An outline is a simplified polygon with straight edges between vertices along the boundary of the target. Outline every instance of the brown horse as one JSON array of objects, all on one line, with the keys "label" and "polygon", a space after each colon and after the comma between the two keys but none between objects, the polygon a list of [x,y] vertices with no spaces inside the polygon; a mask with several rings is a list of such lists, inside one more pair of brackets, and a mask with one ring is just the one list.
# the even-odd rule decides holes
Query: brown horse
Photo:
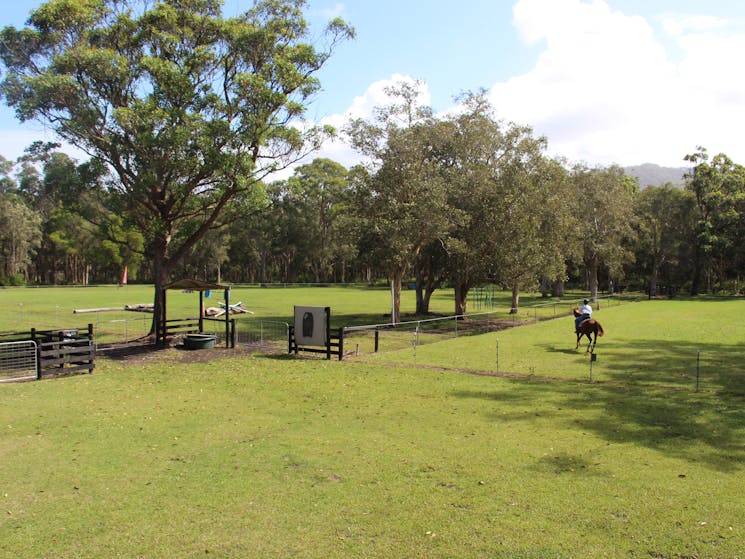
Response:
[{"label": "brown horse", "polygon": [[[589,343],[586,351],[588,352],[595,347],[596,341],[598,336],[604,336],[604,331],[602,326],[596,319],[589,318],[580,323],[577,333],[577,344],[575,348],[576,350],[579,346],[580,340],[585,335],[588,339]],[[574,307],[573,312],[574,316],[577,317],[581,315],[578,308]]]}]

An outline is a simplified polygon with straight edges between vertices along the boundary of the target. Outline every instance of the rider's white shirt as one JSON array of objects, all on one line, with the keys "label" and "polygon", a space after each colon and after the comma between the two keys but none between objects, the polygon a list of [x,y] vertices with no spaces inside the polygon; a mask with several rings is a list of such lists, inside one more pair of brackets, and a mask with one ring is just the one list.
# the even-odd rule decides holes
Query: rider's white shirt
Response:
[{"label": "rider's white shirt", "polygon": [[583,314],[591,315],[592,313],[592,309],[590,305],[588,304],[584,304],[580,309],[580,313]]}]

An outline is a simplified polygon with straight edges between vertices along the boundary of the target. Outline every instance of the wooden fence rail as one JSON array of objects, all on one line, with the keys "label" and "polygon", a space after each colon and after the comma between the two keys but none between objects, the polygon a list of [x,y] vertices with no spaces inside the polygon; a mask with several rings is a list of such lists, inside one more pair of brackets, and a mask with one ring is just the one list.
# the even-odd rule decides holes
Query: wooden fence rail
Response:
[{"label": "wooden fence rail", "polygon": [[84,373],[92,373],[95,367],[95,346],[93,340],[93,325],[89,324],[86,330],[80,331],[76,329],[42,330],[33,329],[29,332],[6,334],[0,336],[0,342],[8,342],[29,341],[34,343],[36,347],[36,378],[41,379],[45,377]]}]

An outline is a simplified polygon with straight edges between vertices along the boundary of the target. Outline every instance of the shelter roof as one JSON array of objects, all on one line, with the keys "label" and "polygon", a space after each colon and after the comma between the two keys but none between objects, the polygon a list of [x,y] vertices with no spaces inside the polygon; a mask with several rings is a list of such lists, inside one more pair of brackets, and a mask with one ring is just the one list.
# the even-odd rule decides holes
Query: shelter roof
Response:
[{"label": "shelter roof", "polygon": [[229,290],[230,286],[193,279],[182,279],[169,283],[164,286],[165,289],[177,289],[184,290],[186,289],[196,291],[221,290]]}]

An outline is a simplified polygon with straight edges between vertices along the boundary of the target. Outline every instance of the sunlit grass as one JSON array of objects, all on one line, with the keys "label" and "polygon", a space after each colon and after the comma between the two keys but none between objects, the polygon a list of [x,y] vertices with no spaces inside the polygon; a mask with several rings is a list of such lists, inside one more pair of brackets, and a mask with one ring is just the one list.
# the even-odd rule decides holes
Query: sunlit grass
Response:
[{"label": "sunlit grass", "polygon": [[[121,310],[126,306],[153,303],[153,286],[132,284],[123,286],[1,288],[0,293],[0,333],[50,329],[85,328],[92,323],[98,342],[124,341],[142,337],[150,331],[152,314]],[[390,323],[391,295],[389,288],[359,285],[318,287],[274,285],[267,287],[254,286],[233,286],[230,291],[231,303],[242,302],[251,313],[235,315],[236,320],[247,323],[239,331],[261,320],[292,323],[294,305],[331,307],[331,328]],[[510,315],[511,300],[509,292],[496,292],[489,305],[477,305],[473,296],[469,308],[469,313],[492,311],[491,317],[523,322],[564,314],[579,295],[568,295],[563,302],[542,299],[538,293],[523,296],[520,312],[516,315]],[[195,318],[200,312],[198,294],[168,290],[168,318]],[[435,316],[451,316],[454,308],[453,289],[446,288],[435,291],[430,303],[430,312]],[[401,321],[411,321],[430,318],[415,315],[416,305],[415,290],[403,289],[401,300]],[[218,307],[224,300],[224,291],[213,292],[204,301],[206,307]],[[222,327],[208,322],[206,329],[221,332]],[[91,312],[78,312],[93,309],[120,309]]]},{"label": "sunlit grass", "polygon": [[[603,308],[595,314],[608,331],[598,344],[593,383],[589,383],[589,356],[574,348],[571,316],[479,336],[465,336],[414,347],[411,331],[399,334],[403,350],[393,351],[387,337],[382,353],[337,361],[235,355],[214,349],[208,362],[195,362],[190,353],[169,349],[135,363],[98,358],[95,375],[0,386],[0,451],[3,461],[0,555],[18,557],[233,557],[260,556],[345,557],[740,557],[745,503],[735,498],[743,483],[745,416],[742,412],[741,300],[720,301],[658,301]],[[326,305],[321,292],[255,290],[254,302],[265,296],[265,317],[296,298],[303,304]],[[349,299],[334,293],[342,317],[355,298],[373,317],[377,294],[362,302],[362,290],[351,289]],[[702,391],[695,393],[687,363],[701,352],[704,356]],[[470,372],[518,374],[515,378],[466,375]]]},{"label": "sunlit grass", "polygon": [[0,555],[11,557],[445,557],[564,558],[587,557],[736,557],[742,554],[745,502],[735,497],[745,482],[743,438],[745,422],[740,399],[733,396],[563,382],[485,377],[413,368],[306,359],[225,356],[225,350],[217,350],[209,363],[193,363],[186,353],[171,349],[139,364],[100,359],[95,375],[0,386],[0,453],[3,457]]},{"label": "sunlit grass", "polygon": [[408,344],[395,351],[384,351],[374,356],[364,355],[364,359],[391,363],[450,368],[492,373],[532,375],[570,380],[656,384],[690,390],[703,389],[745,392],[742,381],[745,374],[745,323],[741,318],[745,310],[745,301],[736,299],[727,301],[650,301],[604,308],[594,314],[606,331],[595,347],[596,361],[592,362],[586,350],[587,340],[583,339],[580,349],[575,349],[576,341],[571,316],[478,336],[461,336],[433,344],[414,345],[414,338],[410,335]]}]

